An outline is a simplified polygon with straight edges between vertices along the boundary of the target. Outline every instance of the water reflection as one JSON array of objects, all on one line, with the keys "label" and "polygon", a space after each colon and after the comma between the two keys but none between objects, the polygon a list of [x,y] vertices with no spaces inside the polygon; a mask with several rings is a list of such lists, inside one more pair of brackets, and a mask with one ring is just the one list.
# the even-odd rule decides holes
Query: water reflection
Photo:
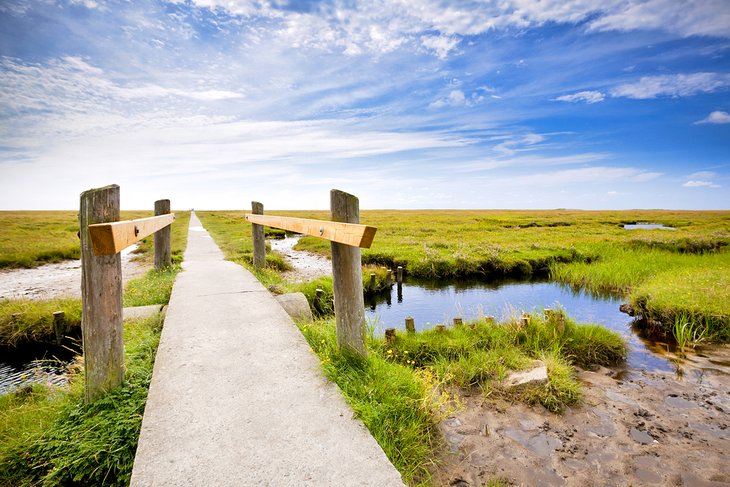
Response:
[{"label": "water reflection", "polygon": [[[516,312],[541,310],[545,308],[563,307],[571,318],[581,323],[597,323],[614,330],[625,336],[630,347],[628,362],[632,368],[671,371],[676,369],[673,363],[665,357],[668,345],[638,335],[632,328],[634,319],[620,311],[619,306],[626,300],[619,296],[608,294],[592,294],[570,286],[548,281],[486,283],[474,281],[464,281],[457,283],[445,283],[441,281],[421,281],[415,282],[411,280],[379,295],[366,298],[366,315],[376,323],[376,332],[383,333],[385,328],[405,329],[404,320],[406,316],[414,317],[417,331],[430,328],[439,323],[451,323],[454,317],[461,317],[466,321],[489,315],[504,319]],[[392,301],[393,290],[397,295],[397,301]]]}]

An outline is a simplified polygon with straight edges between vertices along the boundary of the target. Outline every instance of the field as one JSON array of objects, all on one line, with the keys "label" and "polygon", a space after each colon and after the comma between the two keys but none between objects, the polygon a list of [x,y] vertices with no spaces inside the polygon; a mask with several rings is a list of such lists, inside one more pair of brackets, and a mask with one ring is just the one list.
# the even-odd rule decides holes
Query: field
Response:
[{"label": "field", "polygon": [[[622,293],[646,317],[663,323],[668,328],[679,316],[688,316],[708,331],[705,336],[722,341],[730,340],[730,260],[730,211],[587,211],[565,210],[541,211],[383,211],[361,211],[361,222],[379,228],[371,249],[363,249],[363,263],[393,268],[403,266],[407,275],[418,277],[454,279],[477,277],[486,280],[506,277],[519,278],[543,276],[598,292]],[[243,220],[243,211],[199,212],[201,219],[230,259],[243,263],[251,262],[252,250],[249,225]],[[311,237],[304,237],[296,248],[328,255],[330,243]],[[625,230],[623,225],[638,222],[660,223],[676,230]],[[269,213],[298,217],[328,219],[328,212],[289,211]],[[272,267],[281,268],[278,257],[270,256]]]},{"label": "field", "polygon": [[[10,254],[0,254],[12,267],[32,267],[46,263],[45,256],[52,254],[57,257],[62,251],[54,252],[53,245],[68,246],[69,258],[79,258],[78,227],[75,223],[76,213],[70,212],[1,212],[0,216],[6,223],[2,235],[3,249],[16,249]],[[0,300],[0,346],[15,347],[38,342],[49,342],[55,339],[52,312],[63,309],[71,335],[78,334],[81,320],[81,300],[61,298],[41,301],[35,300]],[[124,306],[136,306],[165,303],[169,300],[172,285],[179,266],[175,265],[170,269],[160,272],[152,270],[143,276],[126,284],[124,295]],[[172,226],[171,245],[173,264],[180,263],[187,240],[187,230],[190,212],[180,212]],[[151,236],[140,241],[135,259],[151,264],[153,257],[153,239]],[[122,212],[122,218],[136,218],[151,216],[151,212]],[[50,243],[43,241],[48,231],[53,235]]]}]

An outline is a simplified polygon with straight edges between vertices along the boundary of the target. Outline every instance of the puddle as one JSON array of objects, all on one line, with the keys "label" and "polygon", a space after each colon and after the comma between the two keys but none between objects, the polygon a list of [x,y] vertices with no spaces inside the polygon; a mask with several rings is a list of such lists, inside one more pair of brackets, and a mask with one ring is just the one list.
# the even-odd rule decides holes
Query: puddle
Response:
[{"label": "puddle", "polygon": [[633,440],[641,444],[647,445],[653,443],[654,439],[648,433],[639,430],[635,428],[630,428],[630,435]]},{"label": "puddle", "polygon": [[562,441],[544,433],[540,433],[536,434],[527,432],[519,429],[510,428],[503,431],[503,435],[517,442],[541,458],[547,458],[557,449],[563,446]]},{"label": "puddle", "polygon": [[8,364],[0,363],[0,394],[3,394],[21,385],[38,383],[42,384],[59,386],[67,383],[66,375],[65,364],[54,361],[42,360],[36,360],[19,367],[15,367]]},{"label": "puddle", "polygon": [[655,229],[668,230],[676,230],[676,228],[672,227],[665,226],[661,224],[645,223],[637,223],[633,224],[626,224],[622,227],[627,230]]}]

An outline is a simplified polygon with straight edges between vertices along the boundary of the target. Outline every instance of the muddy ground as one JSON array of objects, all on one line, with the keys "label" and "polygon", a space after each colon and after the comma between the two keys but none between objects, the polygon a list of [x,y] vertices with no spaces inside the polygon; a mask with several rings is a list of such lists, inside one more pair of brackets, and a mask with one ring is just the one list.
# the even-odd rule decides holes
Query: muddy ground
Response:
[{"label": "muddy ground", "polygon": [[577,371],[578,377],[584,387],[582,404],[554,415],[543,408],[510,403],[478,394],[465,397],[465,408],[439,425],[447,444],[439,460],[443,463],[435,472],[435,485],[474,486],[485,485],[489,479],[499,479],[512,486],[729,486],[730,480],[730,347],[705,349],[682,364],[683,376],[673,373],[601,368],[594,371]]},{"label": "muddy ground", "polygon": [[[17,299],[21,298],[42,300],[60,297],[81,297],[81,265],[80,260],[64,261],[65,262],[44,265],[31,269],[8,269],[0,270],[0,299]],[[139,277],[151,268],[151,264],[145,264],[132,260],[134,247],[131,247],[122,252],[122,274],[124,283],[131,279]]]},{"label": "muddy ground", "polygon": [[293,250],[293,246],[299,241],[299,237],[290,237],[283,239],[273,239],[268,241],[272,249],[282,254],[292,267],[292,270],[283,273],[283,277],[289,281],[294,282],[308,282],[320,277],[332,275],[331,261],[327,258],[314,253],[301,251]]}]

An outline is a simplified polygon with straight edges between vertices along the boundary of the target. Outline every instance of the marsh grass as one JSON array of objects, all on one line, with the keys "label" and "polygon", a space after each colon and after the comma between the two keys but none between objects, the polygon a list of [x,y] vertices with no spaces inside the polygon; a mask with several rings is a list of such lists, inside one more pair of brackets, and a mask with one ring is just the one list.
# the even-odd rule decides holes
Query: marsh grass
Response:
[{"label": "marsh grass", "polygon": [[71,485],[123,486],[129,484],[135,452],[162,322],[160,315],[147,319],[126,321],[125,326],[125,357],[126,371],[124,384],[93,404],[83,405],[83,374],[79,363],[71,372],[71,384],[64,387],[51,387],[36,385],[0,396],[0,486]]},{"label": "marsh grass", "polygon": [[[541,405],[551,411],[558,412],[581,399],[581,387],[574,377],[573,365],[590,366],[616,364],[626,357],[626,345],[617,333],[592,325],[580,325],[568,320],[560,321],[556,314],[546,319],[534,314],[526,326],[515,321],[497,323],[480,320],[442,331],[430,330],[412,334],[398,333],[394,344],[389,344],[383,339],[368,333],[368,356],[365,360],[344,356],[337,350],[334,320],[330,319],[299,326],[314,352],[319,356],[326,375],[338,385],[351,405],[409,484],[428,484],[436,452],[442,445],[436,426],[442,420],[458,411],[461,406],[460,390],[479,390],[485,395],[496,395],[509,400]],[[502,383],[510,372],[528,368],[537,358],[547,364],[549,379],[548,384],[509,390],[503,388]]]},{"label": "marsh grass", "polygon": [[681,357],[686,356],[686,350],[690,348],[694,349],[696,345],[704,339],[707,329],[708,328],[694,320],[692,316],[684,314],[676,315],[672,331],[672,335],[676,341],[678,354]]}]

